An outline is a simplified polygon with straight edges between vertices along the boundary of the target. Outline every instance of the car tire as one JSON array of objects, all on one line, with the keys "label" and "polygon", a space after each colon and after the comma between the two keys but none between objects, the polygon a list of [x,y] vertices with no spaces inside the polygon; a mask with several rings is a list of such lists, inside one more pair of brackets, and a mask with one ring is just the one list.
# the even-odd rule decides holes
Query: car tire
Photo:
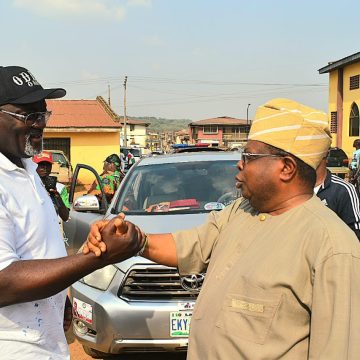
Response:
[{"label": "car tire", "polygon": [[83,345],[84,352],[88,355],[95,359],[102,359],[110,356],[110,354],[104,353],[91,348],[87,346]]}]

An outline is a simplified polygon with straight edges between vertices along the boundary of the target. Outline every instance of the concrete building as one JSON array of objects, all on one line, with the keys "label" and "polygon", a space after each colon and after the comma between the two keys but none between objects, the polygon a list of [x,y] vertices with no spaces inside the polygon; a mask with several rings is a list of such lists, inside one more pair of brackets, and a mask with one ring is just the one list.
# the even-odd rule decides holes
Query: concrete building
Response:
[{"label": "concrete building", "polygon": [[188,144],[190,140],[190,129],[188,128],[186,129],[182,129],[176,132],[175,133],[175,143],[178,144]]},{"label": "concrete building", "polygon": [[47,106],[53,113],[44,132],[44,145],[45,149],[63,150],[75,169],[76,163],[84,163],[93,167],[101,174],[104,160],[108,155],[114,153],[119,154],[120,150],[120,136],[121,124],[116,120],[116,115],[101,97],[94,100],[47,100]]},{"label": "concrete building", "polygon": [[229,148],[242,146],[246,143],[251,121],[224,116],[220,117],[191,122],[189,125],[190,129],[190,143],[203,143],[215,146],[227,147]]},{"label": "concrete building", "polygon": [[342,148],[347,154],[349,158],[354,150],[352,146],[355,139],[360,138],[360,120],[359,116],[360,96],[360,52],[351,55],[336,61],[331,62],[327,65],[318,70],[320,74],[329,74],[329,103],[328,111],[330,115],[330,126],[333,139],[332,145]]},{"label": "concrete building", "polygon": [[[150,124],[140,120],[134,119],[127,119],[126,124],[127,134],[127,145],[128,147],[132,146],[144,148],[147,143],[147,128]],[[124,119],[121,117],[119,120],[122,127],[120,137],[120,142],[121,146],[124,146],[124,140],[125,136],[124,131]]]}]

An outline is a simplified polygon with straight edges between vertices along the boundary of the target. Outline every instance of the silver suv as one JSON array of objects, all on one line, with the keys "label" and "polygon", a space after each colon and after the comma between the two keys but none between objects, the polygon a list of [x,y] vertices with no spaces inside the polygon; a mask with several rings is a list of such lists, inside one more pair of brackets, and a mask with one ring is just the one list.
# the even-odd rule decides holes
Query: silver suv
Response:
[{"label": "silver suv", "polygon": [[[133,257],[125,261],[98,270],[75,283],[70,289],[74,313],[73,329],[76,337],[83,346],[86,352],[94,357],[130,352],[159,351],[186,351],[192,310],[205,274],[194,274],[184,277],[180,277],[177,269],[159,265],[141,257]],[[202,224],[210,211],[219,211],[239,196],[235,185],[236,165],[239,159],[239,153],[228,152],[210,153],[201,153],[185,153],[143,158],[130,169],[120,186],[110,205],[106,204],[106,197],[102,196],[103,202],[99,203],[98,199],[91,195],[80,196],[73,201],[70,221],[65,224],[65,230],[71,246],[69,252],[76,250],[86,238],[90,223],[96,219],[112,217],[120,212],[125,212],[127,220],[131,221],[149,233],[165,233],[193,227]],[[87,166],[79,165],[75,170],[70,199],[74,196],[74,192],[80,195],[84,193],[84,179],[88,178],[88,174],[80,174],[93,169]],[[78,187],[75,183],[76,178],[82,178]],[[99,183],[100,179],[97,174],[93,174]]]}]

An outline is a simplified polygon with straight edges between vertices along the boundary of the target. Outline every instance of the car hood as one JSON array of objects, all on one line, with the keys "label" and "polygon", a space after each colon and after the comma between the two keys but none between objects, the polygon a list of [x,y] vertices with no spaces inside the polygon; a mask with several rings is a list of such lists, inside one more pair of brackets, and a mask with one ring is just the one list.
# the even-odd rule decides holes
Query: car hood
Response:
[{"label": "car hood", "polygon": [[[190,229],[204,223],[209,213],[191,214],[170,214],[145,215],[140,216],[138,215],[127,215],[125,219],[140,227],[141,230],[147,233],[170,233],[181,230]],[[129,267],[136,263],[139,264],[151,263],[151,261],[141,257],[133,257],[115,265],[123,272],[128,271]]]}]

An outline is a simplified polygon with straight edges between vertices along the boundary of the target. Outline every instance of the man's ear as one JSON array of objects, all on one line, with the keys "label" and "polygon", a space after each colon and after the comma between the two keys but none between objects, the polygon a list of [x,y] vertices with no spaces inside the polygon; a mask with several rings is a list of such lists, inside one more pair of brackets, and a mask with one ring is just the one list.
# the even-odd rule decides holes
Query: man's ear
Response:
[{"label": "man's ear", "polygon": [[291,180],[295,177],[297,170],[297,164],[295,160],[291,157],[289,156],[285,156],[282,160],[283,167],[282,167],[280,175],[280,179],[283,181],[287,182]]}]

